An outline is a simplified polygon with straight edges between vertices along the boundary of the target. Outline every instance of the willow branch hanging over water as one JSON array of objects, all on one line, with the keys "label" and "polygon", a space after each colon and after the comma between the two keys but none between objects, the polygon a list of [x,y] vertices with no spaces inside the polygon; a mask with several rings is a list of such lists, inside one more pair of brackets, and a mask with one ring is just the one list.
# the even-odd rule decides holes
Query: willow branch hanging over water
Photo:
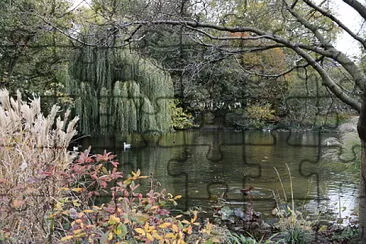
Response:
[{"label": "willow branch hanging over water", "polygon": [[166,73],[154,66],[151,61],[142,58],[136,53],[127,49],[121,49],[90,47],[85,47],[80,49],[73,63],[70,68],[70,75],[68,85],[69,92],[75,99],[75,108],[76,112],[80,117],[80,129],[84,134],[103,135],[126,135],[132,132],[142,132],[153,131],[164,132],[168,131],[171,125],[171,115],[169,107],[169,102],[173,97],[173,85],[170,76]]}]

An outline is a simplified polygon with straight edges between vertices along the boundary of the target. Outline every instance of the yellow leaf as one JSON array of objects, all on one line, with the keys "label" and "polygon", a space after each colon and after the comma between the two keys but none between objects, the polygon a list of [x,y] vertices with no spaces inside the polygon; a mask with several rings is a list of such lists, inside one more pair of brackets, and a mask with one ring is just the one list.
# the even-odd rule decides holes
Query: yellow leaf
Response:
[{"label": "yellow leaf", "polygon": [[114,232],[117,236],[120,236],[122,234],[122,230],[118,228],[119,229],[115,229]]},{"label": "yellow leaf", "polygon": [[108,236],[108,240],[112,240],[113,238],[113,233],[111,232],[109,232]]},{"label": "yellow leaf", "polygon": [[101,210],[102,208],[98,206],[93,206],[93,209],[97,210]]},{"label": "yellow leaf", "polygon": [[136,230],[134,231],[142,235],[145,235],[145,231],[141,228],[137,228],[133,229]]},{"label": "yellow leaf", "polygon": [[322,225],[319,229],[318,231],[321,232],[325,231],[329,228],[325,225]]},{"label": "yellow leaf", "polygon": [[178,200],[178,199],[182,198],[182,195],[178,195],[174,197],[174,200]]},{"label": "yellow leaf", "polygon": [[120,223],[120,218],[119,218],[114,215],[110,215],[108,222],[108,224],[112,225],[115,224]]},{"label": "yellow leaf", "polygon": [[154,239],[150,233],[147,233],[146,236],[148,240],[153,241]]},{"label": "yellow leaf", "polygon": [[78,192],[77,193],[84,191],[84,188],[74,188],[70,189],[74,192]]},{"label": "yellow leaf", "polygon": [[174,232],[178,232],[179,230],[177,225],[173,224],[171,227],[171,228]]},{"label": "yellow leaf", "polygon": [[75,238],[78,238],[86,236],[86,233],[84,232],[82,233],[81,233],[77,235],[75,235]]},{"label": "yellow leaf", "polygon": [[191,233],[192,235],[192,226],[190,226],[188,227],[183,229],[183,231],[190,235]]},{"label": "yellow leaf", "polygon": [[73,231],[74,234],[78,234],[83,231],[82,230],[82,229],[77,229]]},{"label": "yellow leaf", "polygon": [[165,235],[165,238],[170,239],[175,239],[176,237],[176,235],[172,233],[169,233]]},{"label": "yellow leaf", "polygon": [[168,227],[172,224],[168,222],[166,222],[164,223],[159,225],[159,228],[163,229]]},{"label": "yellow leaf", "polygon": [[174,217],[177,218],[177,219],[182,217],[184,215],[178,215]]},{"label": "yellow leaf", "polygon": [[95,211],[93,210],[87,209],[82,211],[85,213],[93,213]]},{"label": "yellow leaf", "polygon": [[69,235],[67,236],[66,236],[62,238],[61,237],[61,241],[66,241],[74,238],[72,237],[74,236]]},{"label": "yellow leaf", "polygon": [[153,233],[153,237],[158,240],[163,240],[163,239],[155,230]]},{"label": "yellow leaf", "polygon": [[182,220],[181,222],[185,224],[189,224],[191,223],[187,220]]}]

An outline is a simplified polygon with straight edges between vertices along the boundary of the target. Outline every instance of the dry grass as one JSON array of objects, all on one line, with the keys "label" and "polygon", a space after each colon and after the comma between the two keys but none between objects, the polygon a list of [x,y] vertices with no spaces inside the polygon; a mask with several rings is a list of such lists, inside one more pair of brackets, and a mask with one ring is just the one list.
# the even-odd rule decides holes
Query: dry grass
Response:
[{"label": "dry grass", "polygon": [[69,144],[72,138],[78,132],[74,129],[78,120],[77,117],[68,122],[70,111],[66,111],[63,118],[59,117],[60,107],[54,105],[47,116],[42,115],[39,97],[26,102],[22,101],[19,91],[16,98],[10,98],[8,90],[0,90],[0,217],[0,239],[18,243],[44,243],[51,236],[49,223],[47,215],[53,205],[54,200],[58,198],[64,172],[72,161],[72,157],[67,150]]}]

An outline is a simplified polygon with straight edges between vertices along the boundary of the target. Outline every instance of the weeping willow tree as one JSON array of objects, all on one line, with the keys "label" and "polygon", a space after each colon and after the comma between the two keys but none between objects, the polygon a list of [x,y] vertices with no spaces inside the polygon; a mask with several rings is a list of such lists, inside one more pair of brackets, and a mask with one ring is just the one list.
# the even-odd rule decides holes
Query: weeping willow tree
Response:
[{"label": "weeping willow tree", "polygon": [[169,107],[169,102],[173,96],[173,85],[170,76],[155,66],[151,61],[142,58],[136,53],[128,49],[123,49],[100,47],[83,47],[78,52],[70,69],[70,78],[67,85],[68,91],[74,98],[75,102],[75,111],[80,117],[80,129],[82,133],[96,135],[126,135],[133,132],[142,133],[150,132],[154,131],[165,132],[169,130],[171,126],[171,115]]}]

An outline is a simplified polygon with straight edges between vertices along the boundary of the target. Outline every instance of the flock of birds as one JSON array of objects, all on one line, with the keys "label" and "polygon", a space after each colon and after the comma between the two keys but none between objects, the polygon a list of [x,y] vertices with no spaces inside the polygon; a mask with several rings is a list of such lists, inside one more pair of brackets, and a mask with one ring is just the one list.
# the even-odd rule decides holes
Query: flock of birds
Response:
[{"label": "flock of birds", "polygon": [[[129,144],[125,142],[123,142],[123,150],[125,151],[132,148],[131,144]],[[81,146],[79,145],[75,146],[73,146],[73,150],[71,151],[75,152],[79,152],[79,151],[81,148]]]}]

